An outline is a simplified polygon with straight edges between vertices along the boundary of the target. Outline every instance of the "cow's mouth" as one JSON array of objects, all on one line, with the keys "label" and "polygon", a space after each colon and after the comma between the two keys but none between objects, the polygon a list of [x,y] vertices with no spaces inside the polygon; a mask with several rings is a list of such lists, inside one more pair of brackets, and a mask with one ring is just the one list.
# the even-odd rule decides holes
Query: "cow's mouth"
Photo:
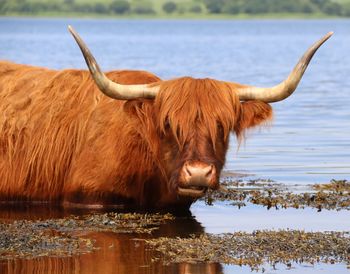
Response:
[{"label": "cow's mouth", "polygon": [[205,187],[190,187],[188,188],[178,187],[178,194],[181,196],[187,196],[195,198],[199,198],[204,196],[206,192],[207,188]]}]

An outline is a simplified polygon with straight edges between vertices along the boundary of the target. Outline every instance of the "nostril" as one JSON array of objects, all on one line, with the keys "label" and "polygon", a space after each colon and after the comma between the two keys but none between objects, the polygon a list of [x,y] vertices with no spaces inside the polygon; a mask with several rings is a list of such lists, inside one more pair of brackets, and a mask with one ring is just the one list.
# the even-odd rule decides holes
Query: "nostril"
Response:
[{"label": "nostril", "polygon": [[185,170],[188,175],[191,176],[192,176],[192,174],[188,166],[188,164],[185,165]]},{"label": "nostril", "polygon": [[206,172],[205,177],[210,177],[212,175],[214,166],[213,165],[212,163],[209,167],[209,170]]}]

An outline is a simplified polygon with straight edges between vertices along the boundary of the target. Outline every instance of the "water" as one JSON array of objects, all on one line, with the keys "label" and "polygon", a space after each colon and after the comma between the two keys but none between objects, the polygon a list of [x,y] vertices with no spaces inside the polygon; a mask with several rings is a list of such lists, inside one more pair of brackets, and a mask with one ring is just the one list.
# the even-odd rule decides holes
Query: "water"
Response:
[{"label": "water", "polygon": [[[332,179],[350,179],[350,169],[350,54],[350,20],[344,20],[227,21],[91,20],[61,19],[54,20],[42,19],[2,19],[0,21],[0,58],[17,62],[58,69],[67,68],[85,68],[85,63],[75,43],[67,30],[67,24],[72,24],[86,41],[104,70],[121,69],[142,69],[150,71],[165,79],[188,75],[195,77],[206,77],[261,86],[271,86],[282,80],[289,72],[306,49],[315,41],[329,31],[335,31],[334,36],[318,51],[295,94],[283,102],[273,104],[275,117],[271,126],[249,132],[247,140],[237,149],[237,143],[232,135],[225,172],[246,174],[254,178],[268,178],[287,184],[308,184],[326,182]],[[108,233],[96,233],[93,235],[102,249],[91,254],[67,258],[44,258],[29,260],[0,261],[0,273],[7,273],[69,273],[250,273],[250,268],[212,264],[177,264],[164,267],[150,261],[152,251],[145,250],[143,244],[131,240],[136,237]],[[290,209],[278,211],[252,206],[239,210],[220,203],[210,208],[199,202],[191,207],[192,217],[162,226],[155,236],[184,236],[194,233],[208,232],[213,233],[231,232],[241,230],[293,228],[311,231],[346,230],[350,227],[350,217],[347,211],[323,211],[319,213],[309,209],[301,210]],[[65,214],[60,211],[33,210],[16,212],[7,209],[1,211],[1,219],[59,217]],[[344,265],[321,265],[312,266],[298,266],[286,273],[349,273]],[[283,273],[286,267],[280,266],[278,270],[268,269],[268,273]],[[112,242],[115,248],[109,248]]]}]

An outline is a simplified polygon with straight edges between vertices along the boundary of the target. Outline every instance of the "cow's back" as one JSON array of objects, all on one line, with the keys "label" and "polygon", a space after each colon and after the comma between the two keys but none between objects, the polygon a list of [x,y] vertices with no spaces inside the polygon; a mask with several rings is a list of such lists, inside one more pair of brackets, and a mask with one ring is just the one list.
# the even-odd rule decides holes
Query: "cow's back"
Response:
[{"label": "cow's back", "polygon": [[[87,71],[77,70],[68,70],[58,71],[4,62],[0,62],[0,200],[60,200],[67,177],[70,173],[71,163],[75,156],[81,152],[87,137],[93,131],[103,130],[95,127],[103,127],[104,123],[108,123],[108,112],[114,111],[118,113],[123,102],[110,99],[99,92]],[[108,73],[110,78],[125,84],[151,82],[159,79],[152,75],[144,72],[121,71]]]}]

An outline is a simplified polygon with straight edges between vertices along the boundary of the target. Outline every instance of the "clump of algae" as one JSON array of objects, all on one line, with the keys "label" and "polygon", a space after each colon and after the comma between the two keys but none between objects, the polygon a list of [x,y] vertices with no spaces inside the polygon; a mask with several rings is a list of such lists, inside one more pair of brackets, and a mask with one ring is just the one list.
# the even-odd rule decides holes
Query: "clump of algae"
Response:
[{"label": "clump of algae", "polygon": [[307,232],[295,230],[281,230],[279,231],[256,231],[252,233],[240,232],[219,235],[203,234],[199,236],[193,236],[189,238],[162,238],[147,240],[148,245],[155,249],[159,252],[159,256],[165,264],[171,263],[190,262],[218,262],[227,264],[242,265],[250,266],[254,270],[259,270],[261,266],[267,263],[273,266],[280,263],[284,264],[289,267],[294,263],[307,263],[314,264],[318,262],[331,263],[337,263],[341,262],[350,263],[350,242],[349,233],[341,232]]},{"label": "clump of algae", "polygon": [[266,206],[268,209],[273,207],[278,208],[301,208],[310,207],[315,208],[319,211],[323,209],[334,210],[350,209],[350,182],[343,180],[333,180],[329,183],[325,184],[317,184],[312,186],[308,192],[297,193],[288,190],[286,186],[269,181],[267,182],[260,182],[255,180],[250,182],[234,181],[227,181],[222,183],[222,187],[219,191],[209,192],[205,198],[205,199],[209,205],[216,201],[230,201],[232,205],[240,207],[244,206],[249,203]]},{"label": "clump of algae", "polygon": [[22,220],[11,223],[0,223],[0,259],[9,258],[35,257],[46,256],[69,256],[80,253],[91,252],[94,248],[94,244],[93,240],[83,237],[78,237],[77,232],[82,231],[109,231],[117,233],[150,233],[159,227],[159,225],[174,218],[171,214],[148,214],[126,213],[107,213],[105,214],[97,214],[81,216],[72,216],[60,219],[39,220],[39,221]]}]

